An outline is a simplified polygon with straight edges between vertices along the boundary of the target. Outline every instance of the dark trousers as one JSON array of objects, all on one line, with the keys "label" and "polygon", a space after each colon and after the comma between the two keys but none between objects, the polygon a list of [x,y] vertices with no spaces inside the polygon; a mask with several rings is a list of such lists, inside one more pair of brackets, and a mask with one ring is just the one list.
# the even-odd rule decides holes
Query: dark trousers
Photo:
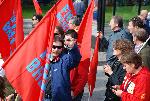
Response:
[{"label": "dark trousers", "polygon": [[84,90],[76,96],[72,101],[81,101],[84,91]]},{"label": "dark trousers", "polygon": [[119,98],[112,98],[114,99],[110,98],[105,98],[105,100],[103,101],[120,101],[122,100],[118,97]]}]

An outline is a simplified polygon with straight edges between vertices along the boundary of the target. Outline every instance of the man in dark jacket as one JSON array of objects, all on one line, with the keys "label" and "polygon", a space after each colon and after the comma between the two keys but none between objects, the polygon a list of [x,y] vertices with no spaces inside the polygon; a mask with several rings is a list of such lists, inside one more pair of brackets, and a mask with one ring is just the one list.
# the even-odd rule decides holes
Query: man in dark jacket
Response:
[{"label": "man in dark jacket", "polygon": [[[72,91],[71,92],[73,100],[74,101],[81,101],[84,91],[84,88],[87,82],[88,70],[87,68],[83,68],[80,66],[77,68],[75,68],[70,71],[71,88]],[[80,22],[78,18],[77,20],[77,17],[73,17],[73,18],[69,20],[69,26],[70,30],[65,33],[65,45],[68,47],[70,47],[72,43],[73,42],[74,42],[72,39],[72,37],[77,40],[77,36],[76,36],[72,33],[74,33],[74,29],[77,33]]]},{"label": "man in dark jacket", "polygon": [[[45,101],[50,101],[51,97],[52,97],[52,101],[72,101],[71,93],[71,89],[69,73],[72,68],[77,67],[80,61],[81,57],[80,53],[76,44],[76,42],[73,42],[69,49],[67,49],[64,53],[63,50],[63,45],[64,47],[63,41],[59,36],[55,36],[52,48],[51,56],[50,61],[51,59],[50,70],[49,77],[50,83],[49,81],[47,82],[52,84],[47,84],[45,95]],[[72,40],[76,40],[74,39],[72,38]]]},{"label": "man in dark jacket", "polygon": [[75,0],[75,2],[73,4],[74,8],[76,12],[77,17],[80,19],[82,19],[83,16],[85,11],[85,5],[83,1],[81,0]]},{"label": "man in dark jacket", "polygon": [[106,57],[106,61],[108,61],[108,60],[113,54],[113,44],[116,40],[121,39],[127,39],[131,41],[132,40],[132,36],[123,29],[123,21],[122,17],[118,16],[113,16],[111,20],[110,21],[109,27],[110,25],[112,32],[110,35],[109,39],[107,41],[106,39],[101,33],[100,38],[101,38],[100,47],[102,49],[106,49],[107,51]]}]

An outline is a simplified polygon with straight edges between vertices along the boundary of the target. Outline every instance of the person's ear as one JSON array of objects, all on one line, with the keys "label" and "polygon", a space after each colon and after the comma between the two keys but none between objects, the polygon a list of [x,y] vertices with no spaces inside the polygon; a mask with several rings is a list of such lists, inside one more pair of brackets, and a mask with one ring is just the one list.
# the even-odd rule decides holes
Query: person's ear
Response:
[{"label": "person's ear", "polygon": [[130,66],[135,69],[135,64],[131,63]]},{"label": "person's ear", "polygon": [[37,21],[38,22],[39,22],[38,18]]},{"label": "person's ear", "polygon": [[118,24],[116,24],[116,27],[118,27]]}]

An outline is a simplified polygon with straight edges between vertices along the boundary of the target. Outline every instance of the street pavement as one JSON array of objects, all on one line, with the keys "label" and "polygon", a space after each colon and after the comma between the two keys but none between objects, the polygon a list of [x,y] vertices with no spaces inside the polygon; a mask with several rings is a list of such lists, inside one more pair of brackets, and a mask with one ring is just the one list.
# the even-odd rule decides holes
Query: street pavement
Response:
[{"label": "street pavement", "polygon": [[[90,98],[89,95],[88,86],[86,85],[84,92],[84,94],[82,100],[83,101],[103,101],[105,97],[105,88],[106,90],[105,86],[107,81],[107,77],[105,75],[103,71],[103,65],[105,64],[106,58],[106,52],[99,52],[99,64],[97,68],[97,72],[96,83],[95,88],[93,94],[92,98],[91,96]],[[93,52],[95,44],[95,40],[97,35],[97,25],[96,21],[93,21],[92,28],[92,52]],[[32,27],[32,20],[30,19],[24,19],[24,27],[25,37],[30,31],[31,33]],[[106,24],[105,27],[105,35],[107,39],[108,37],[108,36],[111,30],[110,29],[108,26],[108,24]]]},{"label": "street pavement", "polygon": [[103,71],[103,66],[98,66],[97,71],[96,83],[95,88],[93,94],[93,95],[94,96],[90,97],[89,96],[88,86],[86,85],[84,94],[82,100],[83,101],[104,101],[105,95],[105,85],[107,81],[107,77],[105,75]]}]

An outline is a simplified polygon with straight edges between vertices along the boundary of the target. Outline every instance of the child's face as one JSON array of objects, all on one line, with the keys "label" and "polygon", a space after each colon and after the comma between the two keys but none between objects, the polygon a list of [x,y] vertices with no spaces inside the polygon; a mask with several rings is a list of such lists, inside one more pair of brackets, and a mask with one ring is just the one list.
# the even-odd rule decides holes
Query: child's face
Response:
[{"label": "child's face", "polygon": [[62,43],[58,41],[54,42],[53,41],[52,51],[52,55],[55,57],[61,54],[61,53],[63,49]]}]

